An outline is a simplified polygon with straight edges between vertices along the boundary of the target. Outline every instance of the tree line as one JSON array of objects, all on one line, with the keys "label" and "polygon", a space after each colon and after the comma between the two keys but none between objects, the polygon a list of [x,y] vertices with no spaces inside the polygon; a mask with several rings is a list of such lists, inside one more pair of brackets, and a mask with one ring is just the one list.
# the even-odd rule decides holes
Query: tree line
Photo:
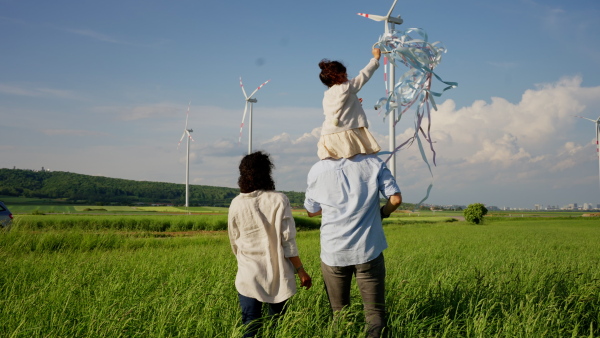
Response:
[{"label": "tree line", "polygon": [[[0,195],[22,197],[46,199],[76,204],[99,204],[130,205],[140,203],[154,203],[180,205],[185,205],[185,184],[129,180],[57,171],[38,171],[18,169],[0,169]],[[189,201],[191,206],[221,206],[228,207],[232,199],[239,194],[240,189],[200,185],[190,185],[190,192]],[[304,192],[285,192],[293,206],[301,206],[304,201]]]}]

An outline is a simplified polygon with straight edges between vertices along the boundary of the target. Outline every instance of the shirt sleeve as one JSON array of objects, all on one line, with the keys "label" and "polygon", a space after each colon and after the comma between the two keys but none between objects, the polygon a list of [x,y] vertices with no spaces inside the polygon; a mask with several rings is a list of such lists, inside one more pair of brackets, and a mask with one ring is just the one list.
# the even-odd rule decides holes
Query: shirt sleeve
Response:
[{"label": "shirt sleeve", "polygon": [[304,208],[309,212],[313,213],[318,212],[321,208],[320,203],[313,199],[313,196],[316,192],[316,179],[313,174],[313,170],[312,168],[308,175],[307,182],[307,189],[305,195]]},{"label": "shirt sleeve", "polygon": [[236,255],[237,257],[238,248],[236,244],[236,241],[239,236],[239,231],[235,220],[234,213],[235,213],[232,207],[233,206],[230,206],[228,214],[228,235],[230,242],[231,248],[235,256]]},{"label": "shirt sleeve", "polygon": [[350,80],[350,90],[352,93],[356,93],[361,90],[361,89],[368,81],[374,73],[379,67],[379,62],[376,58],[372,58],[365,68],[360,71],[358,76]]},{"label": "shirt sleeve", "polygon": [[378,178],[378,188],[381,193],[387,198],[397,193],[401,193],[399,186],[397,184],[395,179],[388,168],[384,162],[380,160],[380,168]]},{"label": "shirt sleeve", "polygon": [[295,222],[291,211],[291,207],[288,200],[286,198],[284,209],[281,227],[281,241],[285,258],[286,257],[295,257],[299,255],[297,246],[296,241],[296,233]]}]

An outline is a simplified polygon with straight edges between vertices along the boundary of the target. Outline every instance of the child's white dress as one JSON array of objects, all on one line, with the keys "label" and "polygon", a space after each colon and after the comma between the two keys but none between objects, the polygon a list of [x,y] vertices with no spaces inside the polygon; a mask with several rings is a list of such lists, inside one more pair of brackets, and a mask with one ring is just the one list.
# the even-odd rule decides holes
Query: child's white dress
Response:
[{"label": "child's white dress", "polygon": [[368,122],[361,103],[358,98],[357,94],[379,66],[379,61],[373,57],[367,66],[361,70],[358,76],[344,83],[330,87],[324,92],[323,105],[325,119],[318,144],[318,155],[320,159],[331,158],[349,158],[359,153],[366,154],[378,153],[381,149],[376,140],[368,130]]}]

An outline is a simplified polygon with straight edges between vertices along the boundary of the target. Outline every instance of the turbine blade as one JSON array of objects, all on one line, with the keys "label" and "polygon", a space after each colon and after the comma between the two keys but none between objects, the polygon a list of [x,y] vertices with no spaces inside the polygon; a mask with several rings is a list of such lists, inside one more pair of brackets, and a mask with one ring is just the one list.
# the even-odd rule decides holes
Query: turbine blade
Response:
[{"label": "turbine blade", "polygon": [[240,132],[239,139],[238,143],[241,143],[242,133],[243,128],[246,114],[247,112],[248,102],[246,102],[246,103],[242,120],[240,127]]},{"label": "turbine blade", "polygon": [[183,134],[178,143],[178,150],[179,148],[179,147],[182,141],[186,135],[187,130],[185,130]]},{"label": "turbine blade", "polygon": [[193,137],[192,137],[190,132],[188,130],[184,131],[186,132],[190,140],[191,139],[193,141],[194,141]]},{"label": "turbine blade", "polygon": [[387,18],[383,16],[377,15],[368,14],[364,13],[356,13],[359,15],[372,20],[377,21],[385,21]]},{"label": "turbine blade", "polygon": [[394,10],[395,6],[396,6],[397,0],[395,0],[388,13],[386,17],[386,19],[389,19],[391,15],[393,10]]},{"label": "turbine blade", "polygon": [[246,99],[248,99],[248,97],[245,91],[242,81],[242,77],[240,77],[240,86]]},{"label": "turbine blade", "polygon": [[257,88],[252,93],[248,98],[252,98],[255,93],[259,90],[265,85],[269,82],[270,82],[270,79],[268,80],[262,84]]},{"label": "turbine blade", "polygon": [[191,100],[188,105],[188,107],[186,115],[186,119],[185,128],[183,128],[187,130],[188,120],[189,114],[191,102]]},{"label": "turbine blade", "polygon": [[577,117],[591,121],[597,123],[597,120],[593,120],[585,117],[575,115],[573,116]]}]

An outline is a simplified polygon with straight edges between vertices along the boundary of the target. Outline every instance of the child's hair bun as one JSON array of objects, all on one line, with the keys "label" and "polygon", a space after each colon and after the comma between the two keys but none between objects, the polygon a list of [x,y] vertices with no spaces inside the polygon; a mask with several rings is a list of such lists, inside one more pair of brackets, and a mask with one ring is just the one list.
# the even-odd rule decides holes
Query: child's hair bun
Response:
[{"label": "child's hair bun", "polygon": [[319,63],[319,65],[318,63],[320,69],[325,69],[326,67],[330,62],[330,60],[326,59],[322,59]]},{"label": "child's hair bun", "polygon": [[328,59],[323,59],[319,62],[319,66],[321,70],[319,77],[322,83],[328,87],[330,87],[337,84],[341,84],[348,81],[346,70],[346,68],[341,62],[337,61],[332,61]]}]

